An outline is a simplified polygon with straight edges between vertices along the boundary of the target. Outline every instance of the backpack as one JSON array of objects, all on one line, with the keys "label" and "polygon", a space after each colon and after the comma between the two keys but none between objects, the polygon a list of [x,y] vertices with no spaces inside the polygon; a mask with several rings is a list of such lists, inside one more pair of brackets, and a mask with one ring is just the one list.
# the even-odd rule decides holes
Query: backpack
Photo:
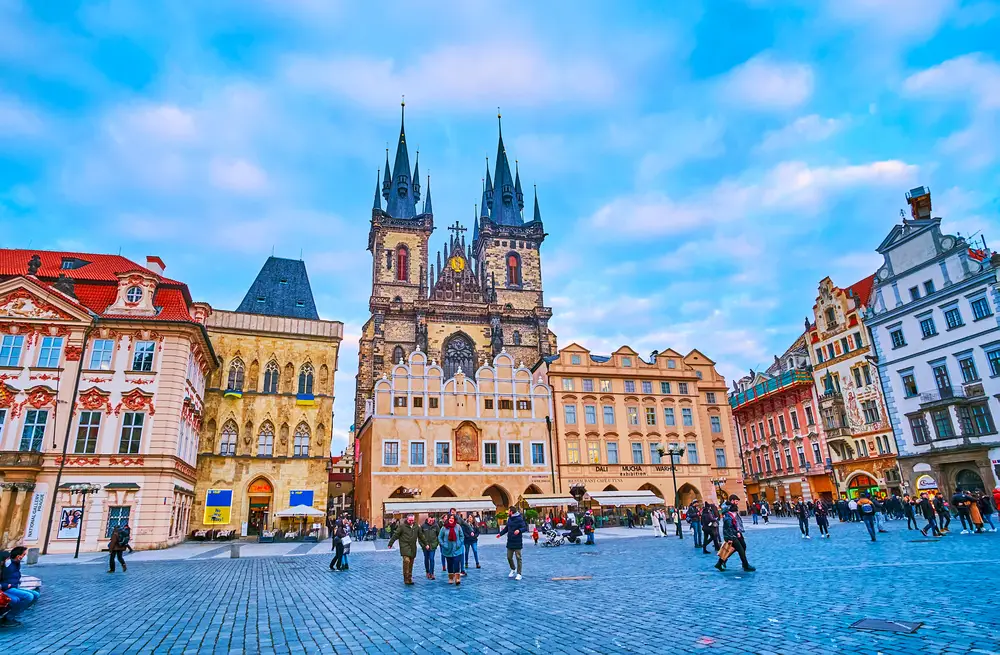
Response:
[{"label": "backpack", "polygon": [[861,512],[865,514],[870,514],[874,512],[874,508],[873,504],[869,502],[870,503],[866,503],[860,504]]}]

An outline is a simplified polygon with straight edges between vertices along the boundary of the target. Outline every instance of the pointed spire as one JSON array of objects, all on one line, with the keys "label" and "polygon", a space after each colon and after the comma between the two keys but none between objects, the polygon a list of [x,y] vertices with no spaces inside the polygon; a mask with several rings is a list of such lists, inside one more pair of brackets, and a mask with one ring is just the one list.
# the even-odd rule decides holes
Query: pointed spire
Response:
[{"label": "pointed spire", "polygon": [[379,173],[380,172],[376,171],[376,183],[374,196],[373,211],[381,212],[381,201],[379,195]]},{"label": "pointed spire", "polygon": [[493,188],[493,182],[490,171],[489,166],[489,159],[490,158],[486,157],[486,174],[484,190],[490,199],[492,198]]},{"label": "pointed spire", "polygon": [[420,198],[419,169],[419,149],[416,150],[416,160],[412,179],[413,183],[412,183],[415,202],[419,202]]},{"label": "pointed spire", "polygon": [[[516,226],[524,224],[519,211],[515,203],[515,181],[510,171],[509,162],[502,138],[502,128],[499,134],[496,168],[494,179],[494,189],[491,200],[490,211],[490,219],[494,224]],[[498,110],[498,123],[500,123],[501,116]]]},{"label": "pointed spire", "polygon": [[437,256],[437,267],[438,275],[440,276],[442,269],[442,262],[441,251],[438,251]]},{"label": "pointed spire", "polygon": [[391,185],[387,200],[386,212],[392,217],[408,219],[416,216],[416,189],[412,188],[412,182],[405,133],[405,99],[401,104],[401,126],[394,164],[392,170]]},{"label": "pointed spire", "polygon": [[541,223],[541,219],[538,200],[537,191],[537,185],[534,185],[534,206],[533,221],[536,222]]},{"label": "pointed spire", "polygon": [[490,215],[489,213],[490,199],[490,195],[488,191],[489,186],[484,186],[481,202],[481,206],[479,212],[479,217],[483,219],[488,219]]},{"label": "pointed spire", "polygon": [[432,208],[431,197],[430,177],[428,174],[427,179],[427,189],[426,196],[424,201],[423,214],[433,214]]},{"label": "pointed spire", "polygon": [[478,242],[479,236],[479,225],[478,206],[474,205],[473,237],[472,242],[474,244]]},{"label": "pointed spire", "polygon": [[389,161],[389,149],[387,146],[386,151],[386,157],[383,182],[382,186],[383,196],[388,202],[391,185],[391,175]]},{"label": "pointed spire", "polygon": [[519,169],[518,162],[519,161],[515,160],[515,195],[520,211],[523,211],[524,207],[523,194],[520,181],[519,174]]}]

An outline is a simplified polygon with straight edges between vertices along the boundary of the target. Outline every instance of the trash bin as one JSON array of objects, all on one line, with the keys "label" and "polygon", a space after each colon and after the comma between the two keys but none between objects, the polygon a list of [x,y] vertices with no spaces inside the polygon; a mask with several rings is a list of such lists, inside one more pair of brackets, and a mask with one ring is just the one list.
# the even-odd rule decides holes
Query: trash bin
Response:
[{"label": "trash bin", "polygon": [[28,565],[32,565],[37,564],[39,557],[39,548],[29,548],[26,557]]},{"label": "trash bin", "polygon": [[242,544],[237,542],[235,542],[230,544],[230,558],[240,558],[240,548]]}]

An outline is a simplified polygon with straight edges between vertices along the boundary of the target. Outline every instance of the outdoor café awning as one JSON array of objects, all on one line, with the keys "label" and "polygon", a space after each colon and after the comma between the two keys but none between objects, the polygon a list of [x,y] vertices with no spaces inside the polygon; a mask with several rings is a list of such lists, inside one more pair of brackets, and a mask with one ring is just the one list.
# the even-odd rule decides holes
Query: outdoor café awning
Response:
[{"label": "outdoor caf\u00e9 awning", "polygon": [[540,507],[552,507],[573,506],[577,505],[577,502],[572,496],[556,494],[523,494],[520,498],[529,508]]},{"label": "outdoor caf\u00e9 awning", "polygon": [[414,499],[396,499],[386,500],[383,504],[385,514],[397,514],[401,515],[423,513],[442,513],[454,508],[459,512],[478,511],[494,511],[496,506],[490,497],[465,498],[443,497],[442,498]]},{"label": "outdoor caf\u00e9 awning", "polygon": [[642,490],[638,491],[589,492],[585,496],[603,507],[642,506],[649,506],[664,505],[663,500],[651,491],[647,490]]},{"label": "outdoor caf\u00e9 awning", "polygon": [[287,509],[276,512],[275,516],[280,518],[297,517],[324,517],[325,513],[322,511],[306,505],[299,505]]}]

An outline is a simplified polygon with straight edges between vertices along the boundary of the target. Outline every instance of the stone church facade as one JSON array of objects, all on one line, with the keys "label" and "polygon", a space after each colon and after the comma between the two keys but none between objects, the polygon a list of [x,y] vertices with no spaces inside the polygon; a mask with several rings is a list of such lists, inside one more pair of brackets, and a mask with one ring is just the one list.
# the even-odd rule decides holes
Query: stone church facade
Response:
[{"label": "stone church facade", "polygon": [[467,229],[455,220],[444,248],[431,259],[430,238],[435,228],[429,181],[420,211],[421,191],[418,160],[411,172],[403,123],[392,168],[387,154],[383,181],[375,191],[368,244],[373,260],[370,318],[364,325],[360,342],[355,418],[358,427],[371,412],[374,383],[417,349],[442,365],[445,380],[461,372],[471,374],[505,350],[519,363],[530,364],[557,351],[556,337],[547,327],[553,311],[544,305],[540,250],[545,234],[536,193],[531,220],[524,219],[524,199],[518,168],[512,172],[500,132],[494,175],[487,169],[480,207],[474,220],[471,242],[466,240]]}]

